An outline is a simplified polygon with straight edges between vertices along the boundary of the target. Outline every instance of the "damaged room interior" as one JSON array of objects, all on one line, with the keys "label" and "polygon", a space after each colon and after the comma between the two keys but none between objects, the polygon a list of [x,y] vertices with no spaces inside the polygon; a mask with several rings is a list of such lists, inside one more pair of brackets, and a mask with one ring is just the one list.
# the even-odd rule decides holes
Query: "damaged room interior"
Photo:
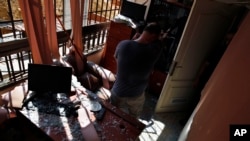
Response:
[{"label": "damaged room interior", "polygon": [[[249,111],[250,87],[250,59],[249,55],[250,49],[250,1],[246,0],[0,0],[0,136],[0,140],[7,141],[99,141],[211,141],[219,140],[223,141],[244,139],[248,140],[250,132],[246,132],[247,136],[241,135],[237,136],[237,129],[243,127],[250,131],[250,115]],[[127,68],[118,66],[117,52],[121,51],[120,44],[124,41],[136,42],[143,37],[146,27],[151,23],[157,23],[160,28],[159,41],[160,53],[148,75],[143,94],[145,98],[140,115],[136,117],[124,111],[112,103],[113,91],[117,86],[119,75],[122,71],[117,69],[124,68],[126,72],[133,70],[141,70],[138,74],[145,72],[140,68],[141,64],[149,64],[146,60],[136,66]],[[153,53],[147,56],[152,58]],[[129,59],[130,55],[124,57]]]}]

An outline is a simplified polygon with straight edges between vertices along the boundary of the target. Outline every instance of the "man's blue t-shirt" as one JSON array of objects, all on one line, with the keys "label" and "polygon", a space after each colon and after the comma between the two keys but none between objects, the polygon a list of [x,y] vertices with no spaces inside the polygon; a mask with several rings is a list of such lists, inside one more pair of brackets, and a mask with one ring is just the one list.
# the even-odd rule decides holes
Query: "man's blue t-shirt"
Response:
[{"label": "man's blue t-shirt", "polygon": [[118,96],[123,97],[136,97],[143,93],[147,86],[149,77],[153,69],[156,62],[160,55],[161,51],[161,47],[159,42],[157,42],[149,44],[144,44],[131,40],[125,40],[123,41],[122,41],[118,44],[114,55],[117,60],[117,69],[116,80],[113,86],[111,91]]}]

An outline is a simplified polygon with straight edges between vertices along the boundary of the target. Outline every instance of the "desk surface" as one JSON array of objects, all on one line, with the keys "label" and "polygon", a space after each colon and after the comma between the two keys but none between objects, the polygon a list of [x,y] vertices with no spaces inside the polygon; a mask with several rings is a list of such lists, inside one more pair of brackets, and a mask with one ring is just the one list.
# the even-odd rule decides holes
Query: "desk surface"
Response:
[{"label": "desk surface", "polygon": [[69,117],[59,116],[51,114],[42,113],[37,111],[23,109],[17,111],[17,117],[19,117],[23,123],[30,126],[34,126],[40,129],[45,134],[43,135],[48,135],[52,140],[57,141],[68,141],[66,140],[75,141],[87,140],[92,141],[99,141],[100,139],[92,123],[89,119],[88,116],[84,110],[84,109],[78,109],[79,115],[77,118],[73,117]]},{"label": "desk surface", "polygon": [[[103,100],[102,105],[106,110],[105,114],[102,120],[96,120],[93,113],[86,108],[82,108],[78,109],[78,117],[70,117],[68,118],[51,114],[47,114],[35,111],[23,109],[17,111],[17,116],[25,121],[30,123],[39,129],[44,133],[54,140],[85,140],[89,141],[108,140],[113,140],[118,138],[120,141],[135,140],[139,136],[143,129],[144,129],[145,125],[140,122],[136,119],[118,109],[109,103]],[[22,88],[26,85],[21,85],[9,92],[8,93],[24,95],[26,88]],[[73,94],[72,99],[76,98]]]}]

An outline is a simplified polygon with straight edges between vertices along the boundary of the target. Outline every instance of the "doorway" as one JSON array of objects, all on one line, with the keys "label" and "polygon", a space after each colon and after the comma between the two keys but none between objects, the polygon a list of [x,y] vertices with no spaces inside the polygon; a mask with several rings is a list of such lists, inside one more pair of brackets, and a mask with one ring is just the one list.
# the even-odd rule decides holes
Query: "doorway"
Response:
[{"label": "doorway", "polygon": [[164,112],[183,111],[190,110],[191,105],[195,105],[199,99],[201,91],[212,72],[219,60],[227,46],[227,45],[232,37],[233,33],[235,33],[240,22],[242,17],[241,16],[245,9],[239,6],[225,4],[213,1],[206,0],[201,2],[199,1],[195,1],[188,17],[187,22],[184,29],[177,48],[171,65],[164,85],[160,95],[158,99],[155,111],[156,113],[160,112]]}]

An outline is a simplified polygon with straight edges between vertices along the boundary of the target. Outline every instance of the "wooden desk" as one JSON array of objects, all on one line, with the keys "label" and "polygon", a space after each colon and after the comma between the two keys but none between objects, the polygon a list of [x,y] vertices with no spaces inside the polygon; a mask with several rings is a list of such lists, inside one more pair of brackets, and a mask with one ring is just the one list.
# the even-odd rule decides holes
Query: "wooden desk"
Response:
[{"label": "wooden desk", "polygon": [[[102,120],[99,121],[95,119],[93,112],[89,111],[84,108],[80,108],[78,111],[78,117],[71,117],[67,118],[51,114],[47,114],[39,112],[22,109],[16,110],[17,116],[21,121],[20,121],[23,125],[31,127],[41,132],[40,134],[47,135],[49,139],[58,141],[65,140],[81,140],[83,139],[87,141],[97,141],[102,140],[102,141],[119,139],[119,141],[125,141],[129,140],[131,141],[135,140],[139,136],[143,129],[144,129],[145,125],[140,122],[136,119],[118,109],[112,105],[108,102],[102,100],[102,105],[106,110],[105,114]],[[10,95],[12,98],[8,98],[13,100],[13,96],[18,94],[22,96],[25,95],[27,89],[27,85],[21,84],[5,94]],[[70,98],[74,99],[75,97],[74,95]],[[13,105],[12,103],[7,105]]]}]

